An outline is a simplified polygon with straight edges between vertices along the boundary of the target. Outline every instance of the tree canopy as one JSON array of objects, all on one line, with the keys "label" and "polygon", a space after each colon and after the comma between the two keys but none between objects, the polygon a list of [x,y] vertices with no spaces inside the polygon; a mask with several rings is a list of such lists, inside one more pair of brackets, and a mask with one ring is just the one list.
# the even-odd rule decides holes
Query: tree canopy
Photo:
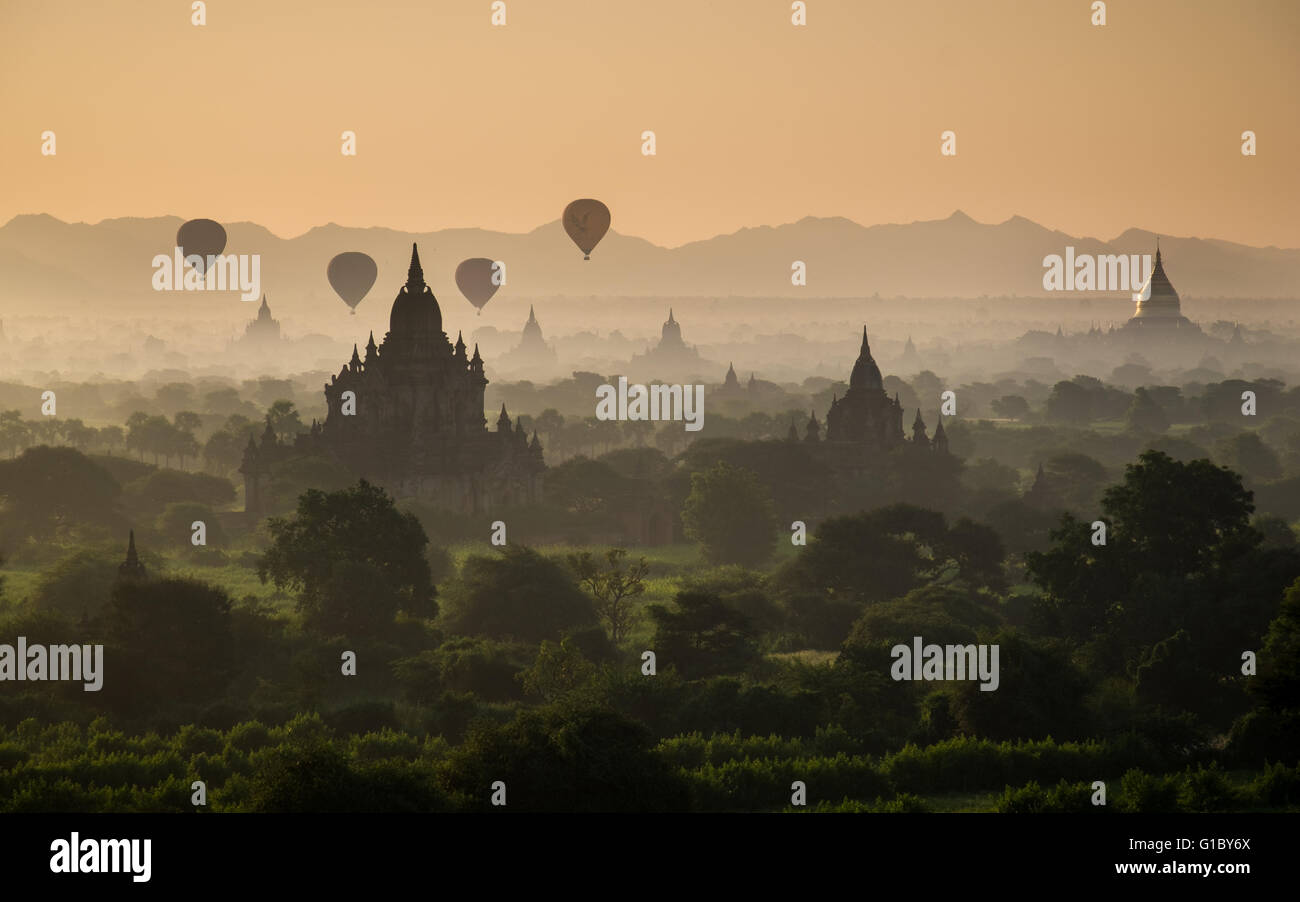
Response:
[{"label": "tree canopy", "polygon": [[373,621],[367,611],[379,606],[428,618],[436,614],[435,593],[424,548],[428,540],[416,516],[400,511],[385,491],[362,480],[355,486],[331,493],[310,489],[300,495],[296,515],[266,521],[273,542],[257,564],[260,579],[299,592],[299,608],[321,628],[345,631]]}]

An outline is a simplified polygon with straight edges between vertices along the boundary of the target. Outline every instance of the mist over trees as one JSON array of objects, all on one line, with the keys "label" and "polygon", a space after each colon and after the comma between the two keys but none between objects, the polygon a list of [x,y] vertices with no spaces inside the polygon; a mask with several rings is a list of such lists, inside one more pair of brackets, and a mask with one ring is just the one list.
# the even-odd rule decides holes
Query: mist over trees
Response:
[{"label": "mist over trees", "polygon": [[[189,810],[188,781],[201,770],[215,811],[481,811],[489,772],[509,785],[510,807],[531,810],[786,810],[793,779],[806,780],[823,810],[945,810],[958,794],[984,810],[1091,810],[1075,783],[1106,776],[1118,808],[1246,809],[1294,806],[1300,723],[1287,673],[1300,565],[1300,396],[1279,379],[1154,384],[1151,367],[1126,363],[1109,378],[1040,379],[1026,374],[956,385],[959,416],[943,416],[922,401],[951,386],[938,369],[887,377],[887,391],[921,407],[928,436],[942,420],[951,453],[938,455],[911,443],[869,457],[855,475],[833,470],[806,439],[810,409],[819,417],[845,383],[815,376],[718,403],[695,434],[677,423],[612,423],[590,417],[592,372],[549,383],[500,383],[517,420],[538,433],[549,465],[539,500],[483,517],[398,497],[323,458],[303,457],[279,466],[270,518],[246,517],[240,468],[250,437],[291,445],[321,415],[310,385],[289,378],[219,388],[175,377],[147,393],[129,391],[76,421],[0,411],[0,632],[35,642],[103,642],[109,670],[100,695],[69,684],[29,682],[0,701],[0,753],[15,763],[0,779],[3,810]],[[977,681],[894,681],[891,650],[918,637],[928,643],[1000,647],[999,689],[985,693]],[[125,533],[133,528],[145,577],[124,578]],[[1241,392],[1256,391],[1259,416],[1243,417]],[[506,545],[491,543],[491,520],[509,525]]]}]

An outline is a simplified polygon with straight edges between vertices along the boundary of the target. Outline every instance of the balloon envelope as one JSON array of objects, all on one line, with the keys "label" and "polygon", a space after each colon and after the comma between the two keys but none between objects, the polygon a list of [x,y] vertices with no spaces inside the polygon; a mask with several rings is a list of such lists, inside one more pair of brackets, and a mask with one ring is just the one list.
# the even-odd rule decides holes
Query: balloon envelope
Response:
[{"label": "balloon envelope", "polygon": [[455,273],[455,280],[459,289],[469,302],[481,311],[500,286],[493,281],[493,260],[486,258],[471,258],[460,262]]},{"label": "balloon envelope", "polygon": [[218,222],[208,219],[194,219],[186,222],[179,227],[176,238],[176,246],[181,248],[184,256],[197,255],[203,258],[203,263],[195,268],[200,275],[204,275],[208,255],[215,256],[222,254],[227,242],[227,235],[223,226]]},{"label": "balloon envelope", "polygon": [[377,264],[369,255],[359,252],[345,252],[335,256],[327,266],[327,278],[336,292],[355,313],[355,308],[366,295],[377,279]]},{"label": "balloon envelope", "polygon": [[566,207],[563,216],[563,224],[568,235],[584,253],[584,258],[588,259],[591,252],[604,236],[609,228],[611,217],[608,207],[597,199],[580,199],[572,202]]}]

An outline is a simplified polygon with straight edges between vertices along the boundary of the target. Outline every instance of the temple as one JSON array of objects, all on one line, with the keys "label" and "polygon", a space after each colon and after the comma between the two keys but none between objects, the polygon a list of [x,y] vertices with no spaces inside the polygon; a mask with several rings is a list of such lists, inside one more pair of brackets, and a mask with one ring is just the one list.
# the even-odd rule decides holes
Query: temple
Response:
[{"label": "temple", "polygon": [[134,538],[134,532],[132,528],[129,532],[129,540],[125,558],[118,568],[118,579],[125,581],[141,581],[147,578],[147,570],[139,559]]},{"label": "temple", "polygon": [[281,338],[279,322],[272,317],[265,294],[262,298],[257,317],[246,326],[244,341],[251,343],[271,343],[278,342]]},{"label": "temple", "polygon": [[882,374],[871,354],[865,326],[859,355],[850,374],[849,387],[844,396],[833,400],[826,417],[826,440],[834,442],[853,442],[884,450],[902,443],[904,436],[902,425],[903,409],[897,398],[890,399],[883,388]]},{"label": "temple", "polygon": [[752,372],[745,384],[740,382],[733,365],[729,363],[728,370],[721,385],[711,389],[710,398],[724,405],[724,410],[729,409],[737,411],[746,409],[744,405],[762,404],[766,399],[781,397],[784,393],[780,385],[771,381],[761,380]]},{"label": "temple", "polygon": [[1133,317],[1126,322],[1124,329],[1131,331],[1141,330],[1141,334],[1162,333],[1172,330],[1189,331],[1200,333],[1200,329],[1182,314],[1179,296],[1167,277],[1163,265],[1158,241],[1153,269],[1139,292],[1133,295],[1133,299],[1136,304],[1136,311]]},{"label": "temple", "polygon": [[526,349],[533,350],[548,350],[540,326],[535,315],[534,307],[530,304],[529,317],[523,328],[521,339],[520,350]]},{"label": "temple", "polygon": [[[941,420],[937,423],[933,437],[928,439],[924,421],[919,408],[913,423],[911,441],[906,438],[902,427],[903,408],[897,396],[891,399],[884,389],[881,372],[871,353],[865,326],[859,355],[851,371],[848,389],[842,397],[833,398],[825,419],[824,430],[814,411],[805,427],[803,441],[814,446],[817,456],[835,471],[849,475],[862,475],[871,473],[874,458],[898,448],[944,454],[949,454],[948,441]],[[794,440],[796,431],[792,423],[787,439]]]},{"label": "temple", "polygon": [[441,508],[468,513],[538,501],[545,464],[536,433],[529,439],[518,422],[513,424],[503,405],[494,431],[489,431],[484,413],[484,389],[488,383],[477,345],[471,357],[461,336],[453,346],[444,330],[440,305],[425,280],[414,244],[407,279],[392,305],[388,332],[377,345],[372,332],[362,355],[354,344],[352,357],[324,387],[328,416],[290,446],[278,442],[269,425],[260,445],[251,439],[243,461],[246,511],[269,513],[274,469],[280,461],[309,453],[327,456],[399,497],[416,498]]},{"label": "temple", "polygon": [[680,326],[670,308],[668,318],[663,324],[659,344],[642,354],[634,355],[628,365],[629,373],[638,377],[670,379],[699,376],[708,364],[700,355],[698,349],[685,343]]},{"label": "temple", "polygon": [[496,365],[503,370],[517,370],[526,371],[530,377],[535,378],[540,374],[549,375],[554,373],[558,364],[557,352],[544,338],[542,330],[532,305],[530,305],[529,316],[522,330],[520,343],[513,349],[502,356]]}]

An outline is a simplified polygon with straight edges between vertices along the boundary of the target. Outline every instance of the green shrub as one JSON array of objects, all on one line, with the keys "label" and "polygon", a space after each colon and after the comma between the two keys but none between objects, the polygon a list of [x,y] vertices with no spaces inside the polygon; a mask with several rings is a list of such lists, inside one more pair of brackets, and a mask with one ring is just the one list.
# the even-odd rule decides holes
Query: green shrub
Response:
[{"label": "green shrub", "polygon": [[1149,775],[1137,769],[1132,769],[1123,774],[1117,806],[1121,811],[1139,813],[1167,813],[1179,811],[1180,778],[1176,775]]},{"label": "green shrub", "polygon": [[1218,767],[1217,763],[1212,763],[1210,767],[1198,766],[1195,771],[1189,768],[1183,775],[1179,795],[1179,807],[1184,810],[1194,812],[1209,812],[1230,810],[1241,805],[1242,799],[1237,790],[1232,786]]},{"label": "green shrub", "polygon": [[1265,766],[1264,770],[1251,784],[1248,791],[1250,796],[1260,805],[1271,807],[1285,807],[1300,804],[1300,766],[1289,767],[1280,763]]},{"label": "green shrub", "polygon": [[248,753],[269,745],[272,741],[269,729],[256,720],[238,724],[230,730],[227,737],[227,746],[238,751]]},{"label": "green shrub", "polygon": [[1063,780],[1046,790],[1036,780],[1018,788],[1007,786],[995,805],[998,812],[1018,814],[1029,813],[1089,813],[1105,811],[1104,806],[1092,805],[1093,788],[1091,782],[1071,782]]}]

